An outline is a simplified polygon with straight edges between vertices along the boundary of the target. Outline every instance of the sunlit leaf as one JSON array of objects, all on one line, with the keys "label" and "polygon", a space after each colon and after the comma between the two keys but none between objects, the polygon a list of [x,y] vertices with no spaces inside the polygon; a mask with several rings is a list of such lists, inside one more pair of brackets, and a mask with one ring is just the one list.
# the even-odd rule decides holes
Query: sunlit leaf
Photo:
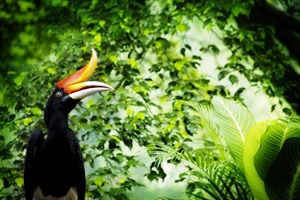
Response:
[{"label": "sunlit leaf", "polygon": [[223,135],[229,150],[231,154],[237,163],[237,164],[242,171],[244,171],[243,156],[243,152],[246,134],[255,123],[254,119],[252,115],[246,107],[231,100],[227,100],[223,98],[218,96],[214,96],[212,100],[212,106],[213,104],[214,111],[216,118],[215,122],[218,127],[219,132]]},{"label": "sunlit leaf", "polygon": [[180,24],[176,26],[177,31],[180,31],[178,32],[183,33],[187,30],[186,25],[182,24]]},{"label": "sunlit leaf", "polygon": [[30,117],[26,118],[23,120],[24,125],[27,126],[34,120]]},{"label": "sunlit leaf", "polygon": [[102,39],[101,34],[96,34],[94,37],[94,41],[98,43],[99,42],[101,42],[101,37]]},{"label": "sunlit leaf", "polygon": [[243,159],[245,171],[245,174],[248,181],[248,183],[255,197],[259,199],[268,199],[268,197],[265,190],[265,185],[262,179],[260,179],[255,168],[254,160],[254,156],[260,147],[261,143],[260,145],[261,134],[265,132],[270,124],[275,123],[271,121],[265,121],[256,124],[251,128],[247,134],[245,139],[245,143],[243,155]]},{"label": "sunlit leaf", "polygon": [[[225,142],[223,134],[232,129],[232,139],[242,137],[232,128],[225,127],[231,123],[229,115],[219,118],[218,109],[208,103],[215,95],[219,94],[243,101],[241,95],[244,89],[238,82],[240,78],[236,73],[240,73],[254,86],[260,86],[270,95],[275,97],[284,95],[286,100],[295,99],[292,109],[280,102],[275,106],[287,115],[297,113],[297,73],[290,75],[293,70],[289,67],[293,53],[281,40],[275,37],[277,25],[267,25],[256,20],[258,12],[253,12],[257,7],[259,1],[180,1],[125,1],[109,0],[77,1],[57,0],[35,1],[22,0],[18,1],[6,0],[4,4],[0,4],[0,30],[1,34],[0,69],[1,73],[0,82],[2,89],[0,93],[0,149],[3,158],[0,167],[0,199],[23,199],[23,189],[15,180],[22,177],[25,148],[30,133],[35,129],[41,129],[43,133],[47,133],[43,120],[43,108],[57,81],[80,68],[89,57],[91,48],[98,52],[98,67],[91,80],[102,81],[111,84],[115,87],[115,92],[101,94],[80,103],[70,115],[70,125],[80,142],[85,162],[87,179],[86,199],[138,199],[126,195],[136,192],[136,186],[140,187],[143,179],[157,180],[170,175],[161,172],[165,166],[152,166],[154,172],[147,171],[153,157],[149,156],[149,145],[156,146],[160,145],[165,151],[160,163],[166,162],[168,166],[173,164],[188,169],[177,182],[193,185],[187,190],[192,194],[190,198],[229,199],[252,199],[248,189],[230,153],[238,160],[234,148],[241,146],[240,140],[228,151],[231,142]],[[298,147],[289,139],[285,149],[275,161],[293,164],[290,160],[286,160],[291,150]],[[181,104],[186,101],[201,102],[200,107],[193,110]],[[223,84],[224,78],[234,84],[234,90]],[[187,151],[186,158],[190,163],[182,162],[185,158],[177,155]],[[277,168],[285,171],[284,176],[292,178],[284,166]],[[278,184],[272,193],[281,196],[275,192],[283,185]],[[290,10],[289,3],[282,3],[286,10]],[[223,162],[230,163],[231,167],[226,168]],[[287,185],[288,181],[282,179],[281,183]],[[200,171],[199,166],[203,167],[207,171]],[[217,171],[219,165],[225,170]],[[277,181],[279,176],[271,176]],[[177,199],[187,199],[183,197],[173,197]],[[270,177],[268,184],[273,185]],[[181,185],[182,195],[185,188]],[[144,170],[135,172],[135,168]],[[250,18],[244,17],[252,13]],[[155,195],[161,194],[155,190]],[[281,190],[284,195],[287,190]],[[260,174],[266,173],[261,169]]]},{"label": "sunlit leaf", "polygon": [[15,184],[16,182],[17,186],[21,188],[23,186],[24,180],[24,179],[20,177],[15,179]]},{"label": "sunlit leaf", "polygon": [[185,63],[182,59],[181,61],[177,61],[174,65],[177,70],[181,70],[183,67]]},{"label": "sunlit leaf", "polygon": [[109,55],[108,59],[109,57],[109,61],[110,60],[115,64],[116,64],[118,60],[117,56],[113,55]]},{"label": "sunlit leaf", "polygon": [[298,123],[290,122],[286,122],[266,121],[255,125],[247,135],[245,144],[244,155],[244,160],[246,176],[251,189],[256,198],[261,199],[295,199],[299,198],[300,178],[299,174],[300,162],[300,128]]},{"label": "sunlit leaf", "polygon": [[32,107],[34,108],[31,108],[31,110],[33,114],[38,116],[42,115],[42,110],[41,112],[40,108],[36,107]]},{"label": "sunlit leaf", "polygon": [[14,79],[15,84],[18,86],[20,86],[23,82],[27,74],[26,72],[23,72],[21,73],[15,78]]},{"label": "sunlit leaf", "polygon": [[227,159],[230,159],[227,154],[222,147],[222,141],[218,132],[218,125],[217,127],[215,121],[214,117],[213,110],[212,106],[193,103],[191,102],[187,102],[186,104],[192,107],[195,111],[195,116],[199,117],[199,123],[201,123],[208,133],[209,136],[212,140],[223,157]]}]

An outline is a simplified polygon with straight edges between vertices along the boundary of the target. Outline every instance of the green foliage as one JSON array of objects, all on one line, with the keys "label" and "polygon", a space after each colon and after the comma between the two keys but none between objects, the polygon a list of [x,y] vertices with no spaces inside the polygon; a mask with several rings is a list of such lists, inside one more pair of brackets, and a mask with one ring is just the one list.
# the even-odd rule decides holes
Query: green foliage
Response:
[{"label": "green foliage", "polygon": [[243,157],[245,168],[245,174],[247,178],[253,180],[249,182],[249,185],[252,189],[253,194],[258,198],[267,199],[268,199],[268,197],[266,193],[263,180],[259,178],[254,163],[254,156],[255,152],[257,152],[260,147],[260,142],[259,138],[260,138],[259,134],[265,132],[267,127],[270,122],[268,121],[263,121],[265,122],[260,122],[254,125],[252,129],[250,130],[248,136],[247,134],[246,140],[250,142],[245,143],[244,150],[244,157]]},{"label": "green foliage", "polygon": [[259,123],[253,127],[246,137],[244,153],[244,160],[246,176],[248,180],[254,180],[249,182],[252,191],[257,198],[270,199],[295,199],[299,198],[299,166],[300,168],[299,153],[300,149],[299,142],[300,133],[299,120],[294,122],[286,121],[283,122],[269,121]]},{"label": "green foliage", "polygon": [[[193,164],[201,169],[206,169],[206,165],[218,167],[216,171],[207,171],[201,172],[211,178],[206,178],[208,183],[204,184],[201,182],[197,184],[197,188],[202,192],[203,190],[207,193],[214,199],[251,199],[252,195],[244,177],[243,148],[244,148],[245,138],[246,134],[253,125],[254,121],[250,112],[243,106],[233,101],[227,100],[218,96],[214,96],[211,101],[211,104],[207,105],[193,103],[189,102],[187,103],[193,110],[193,114],[199,117],[200,123],[207,132],[217,151],[214,150],[215,154],[210,160],[200,161],[207,156],[203,155],[194,154],[199,163]],[[205,195],[197,195],[197,197],[204,196],[205,198]],[[203,151],[201,148],[199,151]]]},{"label": "green foliage", "polygon": [[[212,100],[210,105],[197,105],[189,103],[196,112],[196,116],[201,116],[201,120],[204,124],[204,128],[208,128],[211,139],[217,146],[221,143],[215,140],[216,134],[220,134],[219,139],[223,138],[230,153],[241,171],[241,176],[245,176],[255,198],[260,199],[297,199],[299,194],[299,168],[300,164],[299,159],[299,154],[300,150],[299,141],[300,133],[299,120],[271,121],[265,121],[258,123],[254,123],[251,115],[246,108],[235,102],[215,96]],[[205,156],[194,153],[195,157],[198,162],[194,165],[204,170],[206,166],[211,160],[202,161]],[[225,196],[223,197],[214,196],[200,183],[198,187],[210,194],[214,198],[223,199],[230,198]],[[214,191],[220,187],[215,184],[216,178],[209,181],[209,188],[215,187]],[[245,185],[241,189],[246,192],[249,186]],[[222,179],[225,185],[229,182]],[[233,163],[230,159],[226,159],[227,163],[229,160]],[[230,197],[231,200],[237,197]],[[237,180],[243,180],[241,177]],[[227,189],[230,191],[235,190]],[[190,158],[192,154],[188,156]],[[239,194],[242,194],[240,190]]]},{"label": "green foliage", "polygon": [[[189,59],[185,60],[178,64],[171,58],[166,58],[164,53],[173,47],[168,41],[160,36],[160,25],[155,26],[151,21],[157,21],[156,16],[149,14],[139,17],[144,12],[135,9],[143,5],[136,2],[99,2],[95,1],[92,5],[76,2],[69,4],[69,10],[66,17],[71,20],[66,24],[59,20],[57,26],[45,24],[46,35],[57,39],[60,43],[56,44],[50,40],[40,44],[37,53],[48,54],[44,49],[51,50],[51,54],[38,63],[25,60],[26,64],[30,63],[30,70],[19,73],[11,71],[5,79],[6,83],[2,102],[3,118],[1,122],[6,128],[1,131],[1,135],[10,135],[17,140],[5,140],[1,150],[6,153],[2,160],[1,171],[3,183],[1,190],[1,198],[9,197],[18,198],[22,197],[22,171],[25,145],[32,130],[39,128],[45,133],[42,116],[45,103],[56,82],[83,65],[89,57],[91,47],[95,48],[99,53],[98,73],[92,79],[106,81],[116,87],[116,94],[105,94],[88,99],[78,106],[70,117],[72,129],[78,134],[83,152],[87,174],[87,197],[93,199],[101,197],[109,197],[117,199],[126,199],[126,191],[131,190],[133,186],[140,186],[141,184],[132,179],[129,173],[130,169],[144,164],[139,162],[136,157],[124,155],[123,150],[126,145],[130,150],[135,142],[144,147],[162,140],[168,145],[175,145],[180,146],[188,134],[183,120],[182,99],[199,98],[199,96],[209,99],[208,90],[213,90],[205,79],[194,68]],[[161,166],[155,166],[147,176],[151,181],[164,178],[165,174]],[[153,52],[151,57],[165,57],[158,63],[150,63],[151,68],[147,67],[146,52]],[[76,26],[71,27],[74,18],[68,16],[69,12],[75,14],[80,23],[80,28]],[[62,5],[50,1],[50,5],[41,5],[46,7],[53,6],[49,12]],[[22,54],[17,62],[23,62],[26,55]],[[26,33],[19,38],[26,40]],[[32,42],[26,44],[37,48]],[[166,110],[162,107],[166,105],[170,107]],[[8,99],[17,99],[17,101],[8,101]],[[173,90],[178,94],[172,95]],[[174,108],[174,112],[167,112]],[[154,173],[157,168],[159,173]],[[182,27],[177,29],[184,31]],[[47,44],[49,48],[42,46]],[[187,88],[182,91],[181,87]]]},{"label": "green foliage", "polygon": [[251,199],[252,195],[239,169],[232,162],[226,161],[215,161],[215,157],[212,153],[207,154],[203,149],[199,149],[194,152],[184,152],[182,155],[182,159],[186,164],[189,168],[189,171],[181,175],[182,180],[188,180],[189,183],[187,187],[186,191],[188,195],[196,197],[198,199]]},{"label": "green foliage", "polygon": [[[254,124],[255,122],[251,113],[242,105],[240,105],[233,101],[227,101],[219,96],[214,96],[211,101],[211,105],[204,105],[192,103],[188,102],[187,104],[191,106],[195,111],[195,115],[200,117],[201,122],[203,126],[208,132],[209,136],[217,147],[223,147],[225,142],[222,142],[222,137],[227,145],[230,153],[243,173],[244,169],[243,164],[243,148],[245,140],[245,135]],[[223,158],[230,159],[226,153],[222,148],[218,148]]]},{"label": "green foliage", "polygon": [[[0,151],[2,155],[0,165],[0,199],[20,199],[23,195],[23,160],[27,141],[30,134],[34,129],[46,130],[43,121],[43,112],[46,101],[56,82],[85,64],[89,57],[91,48],[97,49],[99,60],[97,72],[92,79],[104,81],[115,87],[116,92],[94,96],[81,102],[70,116],[70,125],[79,138],[84,157],[87,174],[87,198],[92,199],[106,198],[117,199],[128,199],[126,193],[136,186],[143,186],[140,181],[133,178],[131,170],[138,167],[146,169],[145,178],[151,181],[163,180],[166,176],[161,160],[166,160],[177,165],[182,165],[188,169],[177,181],[187,181],[187,192],[191,198],[251,199],[252,195],[243,176],[243,161],[244,135],[255,122],[247,109],[230,101],[226,101],[214,95],[219,95],[242,100],[242,95],[246,88],[238,85],[244,77],[256,85],[262,85],[269,95],[282,97],[284,90],[290,85],[282,85],[289,57],[275,39],[274,28],[269,26],[260,26],[255,23],[242,23],[252,12],[254,1],[187,1],[181,0],[167,1],[161,0],[155,1],[119,0],[67,1],[48,0],[32,2],[28,0],[18,1],[4,0],[0,5],[0,28],[1,36],[0,69],[1,73],[0,82],[3,86],[0,92]],[[224,84],[219,83],[213,85],[203,71],[205,57],[213,56],[219,64],[216,57],[224,53],[224,49],[231,52],[226,64],[217,67],[218,81],[226,80],[240,88],[232,95]],[[146,154],[152,155],[150,163],[144,163],[134,152],[135,146],[147,149]],[[202,29],[221,40],[220,44],[202,36]],[[196,112],[185,106],[185,102],[195,102]],[[195,23],[199,32],[191,32]],[[292,112],[285,107],[286,114]],[[294,146],[293,142],[286,147]],[[226,46],[222,47],[222,41]]]},{"label": "green foliage", "polygon": [[244,171],[243,162],[243,148],[245,140],[245,135],[253,125],[255,122],[253,118],[251,113],[243,106],[236,103],[232,101],[225,101],[221,98],[216,96],[212,99],[213,111],[215,118],[214,122],[218,126],[218,130],[223,137],[226,143],[231,154],[237,163],[242,172]]}]

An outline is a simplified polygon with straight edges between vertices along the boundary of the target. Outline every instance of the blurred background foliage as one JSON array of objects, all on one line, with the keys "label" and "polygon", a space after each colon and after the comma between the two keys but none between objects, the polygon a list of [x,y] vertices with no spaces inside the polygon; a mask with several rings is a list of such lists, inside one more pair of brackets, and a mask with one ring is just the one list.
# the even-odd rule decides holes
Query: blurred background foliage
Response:
[{"label": "blurred background foliage", "polygon": [[[222,1],[148,0],[71,1],[45,0],[23,1],[3,0],[0,4],[0,81],[2,88],[0,92],[0,150],[1,154],[0,171],[0,199],[20,199],[23,195],[23,161],[26,143],[31,132],[38,128],[46,132],[43,122],[43,111],[48,97],[57,81],[84,65],[89,59],[92,47],[98,52],[98,69],[92,80],[101,80],[112,85],[117,89],[115,93],[99,95],[84,100],[70,115],[72,129],[77,133],[83,150],[87,175],[87,199],[134,199],[144,186],[163,184],[168,179],[167,166],[174,170],[178,166],[185,170],[169,188],[170,193],[162,193],[161,198],[199,198],[209,194],[210,186],[204,186],[193,179],[205,175],[203,183],[209,183],[214,180],[220,184],[227,180],[220,177],[218,169],[233,177],[244,192],[244,196],[251,199],[252,195],[244,179],[231,156],[220,156],[219,150],[227,146],[217,147],[203,130],[203,126],[190,113],[190,108],[184,105],[185,100],[208,104],[213,96],[218,95],[233,99],[251,107],[258,107],[254,114],[258,120],[264,119],[264,112],[259,110],[262,107],[270,113],[277,111],[275,117],[297,115],[300,111],[299,65],[300,57],[299,49],[300,37],[300,6],[298,1],[250,1],[230,0]],[[193,172],[195,166],[204,164],[197,162],[197,155],[202,156],[206,163],[213,165],[203,167],[202,175]],[[263,104],[255,96],[258,90],[275,100]],[[195,153],[184,157],[172,156],[172,153],[189,152]],[[171,188],[179,187],[182,193],[179,197]],[[149,200],[159,193],[154,188],[154,195],[149,193]],[[249,90],[255,86],[256,90]],[[188,160],[190,164],[183,164]]]}]

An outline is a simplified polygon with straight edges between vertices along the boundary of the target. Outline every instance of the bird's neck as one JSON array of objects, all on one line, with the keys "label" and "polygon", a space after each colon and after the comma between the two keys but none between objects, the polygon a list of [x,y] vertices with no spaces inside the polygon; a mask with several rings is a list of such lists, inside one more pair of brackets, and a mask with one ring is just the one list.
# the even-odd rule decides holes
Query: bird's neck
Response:
[{"label": "bird's neck", "polygon": [[53,136],[62,136],[67,133],[69,129],[68,122],[68,114],[64,113],[63,111],[57,110],[52,114],[49,124],[48,129],[48,134],[50,134]]}]

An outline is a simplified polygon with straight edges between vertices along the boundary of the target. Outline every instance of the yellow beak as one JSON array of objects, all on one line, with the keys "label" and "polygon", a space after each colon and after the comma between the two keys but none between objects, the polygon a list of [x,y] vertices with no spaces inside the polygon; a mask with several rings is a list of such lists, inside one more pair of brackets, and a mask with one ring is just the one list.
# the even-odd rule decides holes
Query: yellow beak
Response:
[{"label": "yellow beak", "polygon": [[107,84],[101,82],[93,81],[87,81],[92,75],[94,72],[97,66],[97,55],[96,51],[92,48],[92,54],[89,62],[83,67],[79,70],[73,74],[60,81],[57,83],[57,87],[63,89],[65,93],[69,94],[72,99],[81,99],[92,94],[97,93],[102,91],[113,90],[114,90],[112,87]]}]

